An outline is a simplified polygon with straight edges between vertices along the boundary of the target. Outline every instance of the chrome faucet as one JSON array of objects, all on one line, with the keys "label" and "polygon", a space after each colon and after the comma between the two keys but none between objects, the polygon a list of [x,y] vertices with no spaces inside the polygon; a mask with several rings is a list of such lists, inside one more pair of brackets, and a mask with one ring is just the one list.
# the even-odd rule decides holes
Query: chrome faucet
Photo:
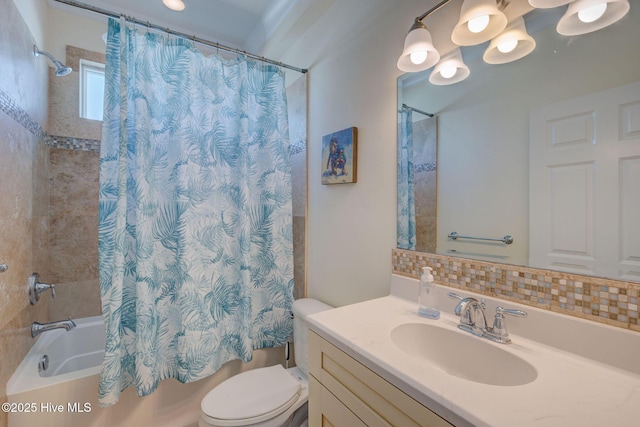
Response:
[{"label": "chrome faucet", "polygon": [[67,332],[73,329],[77,326],[75,322],[69,316],[68,320],[59,321],[55,322],[44,323],[44,324],[37,322],[32,322],[31,333],[32,338],[36,337],[42,333],[50,330],[64,328]]},{"label": "chrome faucet", "polygon": [[487,326],[484,310],[486,306],[484,299],[479,301],[475,298],[471,297],[464,298],[454,293],[448,293],[449,297],[460,300],[453,312],[461,318],[458,327],[462,330],[469,332],[477,336],[483,337],[498,343],[507,344],[511,342],[507,329],[504,314],[520,317],[526,317],[527,313],[521,310],[505,309],[501,307],[497,307],[494,322],[492,327]]},{"label": "chrome faucet", "polygon": [[479,301],[475,298],[471,297],[462,298],[456,307],[454,313],[460,317],[460,321],[459,328],[478,336],[484,336],[487,329],[486,317],[484,311],[486,307],[484,300]]}]

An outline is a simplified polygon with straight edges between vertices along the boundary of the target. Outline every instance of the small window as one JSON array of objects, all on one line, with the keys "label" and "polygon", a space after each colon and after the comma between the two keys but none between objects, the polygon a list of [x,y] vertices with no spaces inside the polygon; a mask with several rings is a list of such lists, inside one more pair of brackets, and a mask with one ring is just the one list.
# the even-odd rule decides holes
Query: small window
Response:
[{"label": "small window", "polygon": [[105,65],[103,64],[81,59],[79,64],[80,70],[80,117],[95,120],[103,120],[103,115],[104,87],[105,83]]}]

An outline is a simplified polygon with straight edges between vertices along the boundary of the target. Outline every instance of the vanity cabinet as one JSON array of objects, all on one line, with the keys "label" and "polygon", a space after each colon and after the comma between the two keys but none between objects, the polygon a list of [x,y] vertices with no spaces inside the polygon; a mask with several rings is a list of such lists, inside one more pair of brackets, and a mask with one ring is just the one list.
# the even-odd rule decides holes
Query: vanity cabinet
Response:
[{"label": "vanity cabinet", "polygon": [[371,427],[394,426],[408,427],[412,426],[435,427],[452,426],[448,422],[354,359],[312,331],[310,331],[308,359],[309,363],[309,427],[331,426],[342,427],[367,426]]}]

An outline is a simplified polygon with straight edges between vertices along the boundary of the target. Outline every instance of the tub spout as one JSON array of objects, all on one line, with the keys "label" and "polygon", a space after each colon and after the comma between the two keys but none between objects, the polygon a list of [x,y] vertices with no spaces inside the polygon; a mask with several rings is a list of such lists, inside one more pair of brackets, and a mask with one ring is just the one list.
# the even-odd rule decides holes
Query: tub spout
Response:
[{"label": "tub spout", "polygon": [[40,334],[47,331],[55,329],[64,328],[67,332],[71,330],[77,326],[75,322],[69,316],[68,320],[59,321],[55,322],[51,322],[42,324],[38,322],[33,322],[31,329],[31,336],[34,338]]}]

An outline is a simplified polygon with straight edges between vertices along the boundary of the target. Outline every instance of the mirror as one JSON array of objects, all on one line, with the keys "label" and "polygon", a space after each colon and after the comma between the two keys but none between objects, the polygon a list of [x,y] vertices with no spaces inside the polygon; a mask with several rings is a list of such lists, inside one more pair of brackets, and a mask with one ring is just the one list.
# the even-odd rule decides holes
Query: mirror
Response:
[{"label": "mirror", "polygon": [[[467,80],[448,86],[436,86],[429,82],[430,69],[420,73],[408,73],[398,78],[398,111],[405,105],[436,115],[430,119],[417,111],[412,112],[415,219],[417,227],[415,250],[426,252],[640,282],[640,195],[637,190],[640,174],[640,58],[636,44],[640,39],[640,6],[632,4],[631,10],[621,21],[595,32],[571,37],[558,35],[555,26],[567,7],[533,10],[525,15],[527,30],[536,41],[536,50],[522,59],[502,65],[488,65],[481,58],[489,43],[462,49],[462,55],[471,72]],[[460,2],[454,1],[427,18],[438,24],[430,26],[435,45],[446,44],[451,31],[442,22],[459,13]],[[624,147],[608,165],[602,163],[603,152],[594,152],[602,143],[600,134],[605,128],[616,135],[615,145]],[[613,96],[622,97],[613,109],[617,116],[608,116],[592,106]],[[502,239],[506,235],[513,236],[513,244],[491,241],[448,238],[453,231],[462,236]],[[400,196],[403,190],[401,168],[399,164],[399,220],[410,210]],[[438,154],[431,177],[426,178],[429,160],[424,157],[426,152]],[[399,221],[398,242],[406,239]],[[400,145],[402,115],[398,113]],[[547,150],[557,156],[549,163]],[[429,194],[428,186],[438,187]],[[593,158],[583,157],[587,150]]]}]

